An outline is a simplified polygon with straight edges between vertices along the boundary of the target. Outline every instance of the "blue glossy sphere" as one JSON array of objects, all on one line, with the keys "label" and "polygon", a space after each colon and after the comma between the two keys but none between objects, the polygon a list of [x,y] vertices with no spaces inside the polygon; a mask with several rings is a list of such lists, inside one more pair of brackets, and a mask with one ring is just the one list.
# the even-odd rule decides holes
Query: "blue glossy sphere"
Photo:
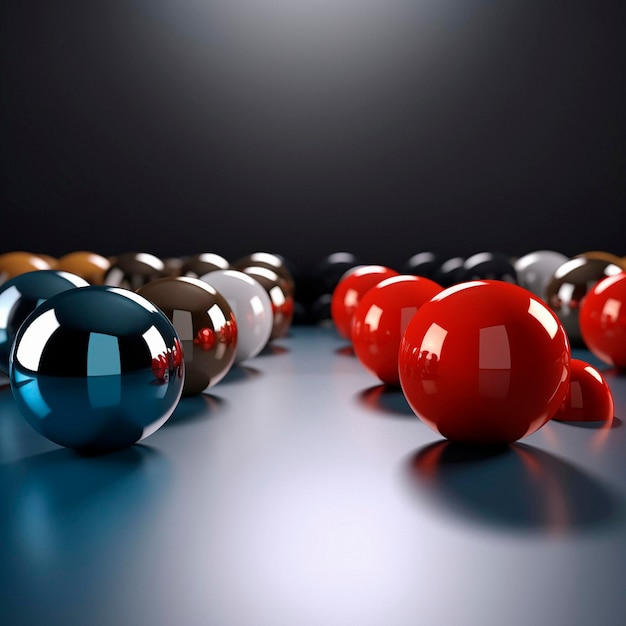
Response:
[{"label": "blue glossy sphere", "polygon": [[127,447],[147,437],[163,425],[175,409],[181,396],[184,380],[184,365],[181,344],[175,329],[165,314],[142,296],[124,288],[105,286],[90,286],[57,294],[40,305],[19,329],[10,356],[9,378],[15,401],[20,411],[35,430],[56,444],[87,452],[102,452]]},{"label": "blue glossy sphere", "polygon": [[25,320],[42,302],[55,295],[69,289],[88,286],[88,282],[82,278],[69,272],[53,270],[37,270],[18,275],[0,286],[0,369],[4,374],[8,374],[9,368],[9,357],[12,345],[19,328]]}]

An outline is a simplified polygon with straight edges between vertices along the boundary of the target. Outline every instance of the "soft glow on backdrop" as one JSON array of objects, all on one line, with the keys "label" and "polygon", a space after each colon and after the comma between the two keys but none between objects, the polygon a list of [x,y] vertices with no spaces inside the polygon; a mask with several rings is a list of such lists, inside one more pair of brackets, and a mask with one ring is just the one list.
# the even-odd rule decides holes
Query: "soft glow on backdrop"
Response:
[{"label": "soft glow on backdrop", "polygon": [[626,136],[623,114],[626,96],[619,80],[621,32],[613,15],[590,4],[563,9],[544,2],[477,0],[332,0],[290,2],[286,0],[124,0],[48,3],[6,0],[2,15],[0,45],[4,111],[3,167],[6,182],[0,200],[16,221],[11,239],[2,242],[2,249],[33,248],[59,254],[79,247],[110,254],[133,249],[164,255],[212,251],[233,259],[256,250],[270,250],[308,265],[332,251],[349,250],[374,262],[391,263],[428,249],[461,256],[496,248],[514,254],[551,247],[571,255],[586,249],[618,248],[617,234],[586,215],[592,210],[609,221],[623,209],[626,189],[621,165]]}]

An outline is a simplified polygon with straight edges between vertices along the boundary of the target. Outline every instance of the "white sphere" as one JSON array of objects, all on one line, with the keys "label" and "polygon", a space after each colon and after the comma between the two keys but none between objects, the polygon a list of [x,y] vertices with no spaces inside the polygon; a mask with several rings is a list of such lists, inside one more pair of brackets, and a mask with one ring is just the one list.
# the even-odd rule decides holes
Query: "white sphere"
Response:
[{"label": "white sphere", "polygon": [[269,341],[273,326],[273,314],[271,301],[265,289],[259,282],[249,275],[241,271],[231,269],[210,271],[199,278],[210,285],[224,297],[231,308],[237,325],[237,346],[234,363],[239,363],[254,357],[260,353]]},{"label": "white sphere", "polygon": [[518,284],[532,292],[535,295],[545,301],[545,289],[552,278],[556,269],[570,259],[563,254],[556,251],[548,250],[537,250],[529,253],[517,259],[514,264],[517,275]]}]

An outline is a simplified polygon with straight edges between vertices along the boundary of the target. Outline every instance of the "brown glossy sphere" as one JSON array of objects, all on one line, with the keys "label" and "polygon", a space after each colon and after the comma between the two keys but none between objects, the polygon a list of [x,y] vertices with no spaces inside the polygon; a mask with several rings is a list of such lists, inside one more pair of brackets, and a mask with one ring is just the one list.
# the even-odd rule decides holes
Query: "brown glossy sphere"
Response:
[{"label": "brown glossy sphere", "polygon": [[182,343],[185,366],[184,396],[195,395],[216,384],[224,377],[234,363],[237,343],[237,326],[232,310],[225,298],[211,286],[198,279],[187,277],[166,277],[150,282],[136,291],[156,306],[169,318],[176,330]]},{"label": "brown glossy sphere", "polygon": [[105,285],[120,287],[131,290],[136,290],[150,282],[165,276],[165,266],[162,260],[152,254],[141,252],[137,253],[133,252],[118,255],[111,260],[111,264],[109,268],[105,273],[103,281]]},{"label": "brown glossy sphere", "polygon": [[605,251],[595,251],[586,251],[575,256],[578,257],[583,257],[585,258],[599,260],[621,266],[626,269],[626,265],[623,258],[615,254]]},{"label": "brown glossy sphere", "polygon": [[56,269],[72,273],[81,277],[93,285],[102,285],[104,281],[104,276],[106,272],[110,267],[111,263],[106,257],[90,251],[74,251],[63,256],[58,259]]},{"label": "brown glossy sphere", "polygon": [[233,265],[234,269],[243,270],[249,267],[262,267],[273,271],[285,280],[291,291],[292,295],[295,293],[296,284],[292,273],[288,268],[284,260],[279,256],[275,254],[263,252],[256,252],[238,259]]},{"label": "brown glossy sphere", "polygon": [[164,276],[170,277],[181,276],[181,269],[184,263],[184,259],[179,257],[168,257],[163,259],[164,266]]},{"label": "brown glossy sphere", "polygon": [[293,321],[295,304],[292,290],[285,279],[272,270],[265,267],[249,266],[240,271],[242,271],[256,280],[261,284],[267,293],[270,299],[272,307],[273,323],[269,340],[286,336]]},{"label": "brown glossy sphere", "polygon": [[202,253],[193,255],[186,260],[181,266],[180,275],[189,277],[198,278],[212,271],[230,269],[231,267],[227,259],[215,253]]},{"label": "brown glossy sphere", "polygon": [[1,284],[14,277],[24,273],[32,271],[52,269],[51,263],[43,257],[39,255],[23,251],[14,251],[0,255],[0,284]]},{"label": "brown glossy sphere", "polygon": [[595,259],[579,256],[568,260],[556,270],[552,278],[547,284],[545,294],[545,301],[557,316],[563,325],[568,335],[572,347],[585,347],[580,329],[579,318],[580,307],[584,298],[597,282],[607,277],[621,272],[623,268],[605,260]]}]

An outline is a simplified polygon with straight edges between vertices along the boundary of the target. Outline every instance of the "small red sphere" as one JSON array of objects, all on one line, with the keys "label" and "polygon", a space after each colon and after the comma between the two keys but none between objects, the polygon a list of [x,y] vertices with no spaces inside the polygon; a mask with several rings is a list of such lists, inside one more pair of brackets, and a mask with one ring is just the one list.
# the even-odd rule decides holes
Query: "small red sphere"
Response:
[{"label": "small red sphere", "polygon": [[626,369],[626,272],[622,272],[603,279],[595,284],[589,291],[581,304],[579,316],[579,322],[581,334],[586,347],[597,357],[605,363]]},{"label": "small red sphere", "polygon": [[420,307],[409,323],[402,338],[399,355],[399,371],[402,390],[411,408],[428,426],[448,439],[456,442],[483,445],[512,443],[536,431],[552,418],[566,397],[569,386],[571,351],[566,332],[556,315],[538,298],[522,287],[496,280],[481,280],[462,283],[444,290]]},{"label": "small red sphere", "polygon": [[614,401],[610,387],[599,371],[588,363],[579,359],[571,359],[570,385],[568,393],[563,403],[552,419],[562,421],[573,421],[580,422],[613,420],[614,414]]},{"label": "small red sphere", "polygon": [[364,367],[386,384],[400,386],[398,369],[398,352],[403,332],[417,310],[426,302],[444,289],[429,278],[412,275],[400,275],[383,280],[367,291],[360,300],[354,312],[352,330],[352,343],[355,354]]},{"label": "small red sphere", "polygon": [[339,334],[345,338],[351,340],[353,315],[361,298],[366,292],[384,279],[399,275],[399,273],[391,268],[379,265],[362,265],[348,271],[339,281],[332,294],[331,305],[331,318]]}]

